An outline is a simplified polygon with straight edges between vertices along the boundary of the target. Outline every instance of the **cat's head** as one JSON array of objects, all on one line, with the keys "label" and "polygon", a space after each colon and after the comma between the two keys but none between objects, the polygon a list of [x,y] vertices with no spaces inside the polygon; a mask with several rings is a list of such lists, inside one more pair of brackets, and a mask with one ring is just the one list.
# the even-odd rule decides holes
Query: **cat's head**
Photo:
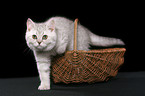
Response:
[{"label": "cat's head", "polygon": [[28,45],[30,49],[38,51],[48,51],[54,48],[54,47],[56,43],[57,36],[55,30],[55,24],[54,20],[49,20],[48,22],[42,23],[36,23],[34,22],[29,18],[28,17],[27,24],[26,36],[25,36],[27,44]]}]

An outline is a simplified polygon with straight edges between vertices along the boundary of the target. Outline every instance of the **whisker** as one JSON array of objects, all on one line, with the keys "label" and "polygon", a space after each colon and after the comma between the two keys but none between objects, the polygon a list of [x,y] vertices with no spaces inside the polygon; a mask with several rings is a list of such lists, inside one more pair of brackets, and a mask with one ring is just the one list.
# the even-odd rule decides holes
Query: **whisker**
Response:
[{"label": "whisker", "polygon": [[23,53],[24,53],[28,50],[30,49],[28,47],[24,49]]},{"label": "whisker", "polygon": [[20,43],[22,44],[18,44],[17,47],[18,48],[20,49],[22,54],[25,56],[29,54],[29,53],[32,54],[33,54],[31,49],[28,47],[26,43]]},{"label": "whisker", "polygon": [[23,53],[25,56],[29,54],[31,51],[31,49],[27,47],[26,49],[25,47],[25,51],[24,49]]}]

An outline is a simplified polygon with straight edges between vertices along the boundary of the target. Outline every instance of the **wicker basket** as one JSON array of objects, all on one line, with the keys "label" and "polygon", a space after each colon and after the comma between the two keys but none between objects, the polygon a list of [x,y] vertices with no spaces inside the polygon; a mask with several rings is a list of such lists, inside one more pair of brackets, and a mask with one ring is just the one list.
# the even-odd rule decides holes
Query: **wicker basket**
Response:
[{"label": "wicker basket", "polygon": [[124,54],[126,50],[125,48],[115,48],[103,49],[86,51],[82,50],[77,50],[77,20],[78,22],[77,18],[75,21],[74,36],[74,50],[70,51],[67,51],[64,56],[56,56],[54,60],[52,60],[52,70],[51,68],[52,77],[55,83],[57,83],[62,82],[67,84],[70,83],[79,83],[86,82],[90,83],[97,82],[106,81],[110,79],[111,77],[115,77],[117,74],[120,67],[124,62]]}]

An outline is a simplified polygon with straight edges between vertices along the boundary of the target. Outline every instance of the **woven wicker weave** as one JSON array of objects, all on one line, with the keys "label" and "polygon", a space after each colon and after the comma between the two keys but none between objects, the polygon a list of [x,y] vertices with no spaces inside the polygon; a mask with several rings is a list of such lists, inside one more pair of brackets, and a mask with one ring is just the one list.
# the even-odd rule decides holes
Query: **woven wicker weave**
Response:
[{"label": "woven wicker weave", "polygon": [[[64,56],[56,56],[54,60],[52,60],[52,69],[51,74],[52,72],[52,77],[55,83],[62,82],[67,84],[70,83],[77,83],[88,82],[88,83],[105,81],[109,80],[109,78],[116,76],[120,67],[124,62],[124,54],[126,50],[125,48],[113,48],[107,49],[93,50],[87,51],[81,50],[77,50],[77,45],[75,41],[77,41],[76,31],[74,33],[75,38],[74,43],[74,50],[70,51],[67,51]],[[75,22],[75,30],[76,28],[77,30],[77,19]]]}]

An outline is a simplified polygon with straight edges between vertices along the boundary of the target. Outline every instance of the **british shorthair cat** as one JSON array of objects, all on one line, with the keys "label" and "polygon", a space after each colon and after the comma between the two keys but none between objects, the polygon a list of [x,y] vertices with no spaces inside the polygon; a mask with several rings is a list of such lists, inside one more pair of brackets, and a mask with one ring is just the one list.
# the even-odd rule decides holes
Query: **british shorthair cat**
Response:
[{"label": "british shorthair cat", "polygon": [[[33,22],[30,18],[28,18],[27,23],[27,28],[25,37],[28,47],[33,51],[37,64],[37,66],[41,83],[39,87],[37,88],[40,90],[49,90],[50,88],[50,72],[51,60],[51,56],[55,56],[55,55],[64,53],[67,50],[73,50],[74,28],[74,22],[64,17],[53,17],[42,23],[37,23]],[[105,46],[120,45],[124,45],[124,43],[122,40],[114,38],[104,37],[93,34],[91,31],[80,24],[78,24],[78,37],[79,37],[77,41],[77,50],[89,50],[89,45],[100,46]]]}]

